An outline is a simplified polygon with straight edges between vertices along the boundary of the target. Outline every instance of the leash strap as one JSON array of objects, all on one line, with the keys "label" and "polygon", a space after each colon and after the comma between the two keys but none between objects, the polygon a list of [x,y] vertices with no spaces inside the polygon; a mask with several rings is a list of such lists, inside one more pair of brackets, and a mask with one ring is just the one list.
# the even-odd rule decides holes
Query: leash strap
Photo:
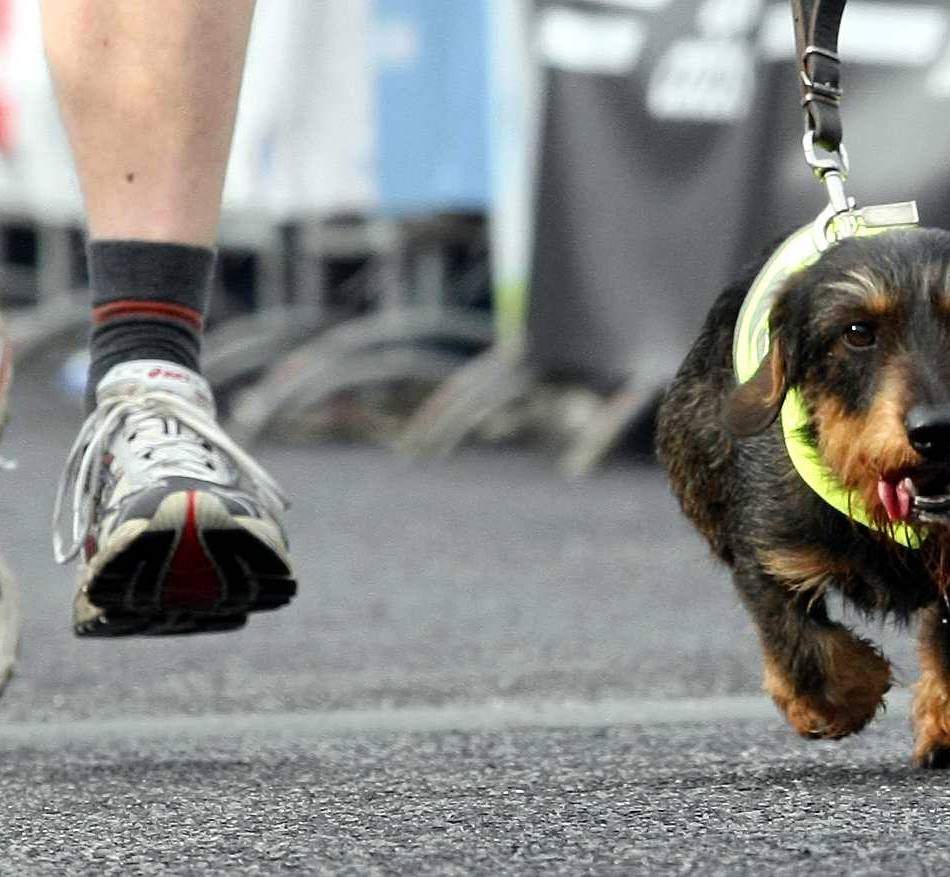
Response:
[{"label": "leash strap", "polygon": [[830,153],[838,152],[842,142],[842,125],[839,110],[842,93],[840,85],[840,61],[838,53],[838,35],[846,0],[791,0],[795,29],[797,56],[806,132],[813,132],[813,142]]}]

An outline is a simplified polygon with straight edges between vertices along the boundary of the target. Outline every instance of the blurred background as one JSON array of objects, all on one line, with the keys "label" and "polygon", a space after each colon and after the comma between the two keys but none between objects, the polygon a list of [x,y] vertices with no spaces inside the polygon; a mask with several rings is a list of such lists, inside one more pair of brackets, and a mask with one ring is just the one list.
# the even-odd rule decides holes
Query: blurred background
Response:
[{"label": "blurred background", "polygon": [[[740,0],[265,0],[258,4],[226,192],[219,270],[205,365],[236,436],[250,443],[266,434],[309,443],[338,437],[380,443],[414,454],[447,454],[465,441],[541,443],[570,474],[586,474],[612,454],[650,456],[655,398],[675,369],[719,287],[774,239],[818,213],[824,198],[802,160],[789,4]],[[59,383],[67,397],[80,400],[87,315],[80,199],[42,54],[35,0],[0,0],[0,290],[21,362],[41,354],[60,356]],[[853,159],[850,191],[861,204],[917,197],[925,223],[947,224],[950,76],[949,13],[942,3],[851,1],[842,28],[845,140]]]}]

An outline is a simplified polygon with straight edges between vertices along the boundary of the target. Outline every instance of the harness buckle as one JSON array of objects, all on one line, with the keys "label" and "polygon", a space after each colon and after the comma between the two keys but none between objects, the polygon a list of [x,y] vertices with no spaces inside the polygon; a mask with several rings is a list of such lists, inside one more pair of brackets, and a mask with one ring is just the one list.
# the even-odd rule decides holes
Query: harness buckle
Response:
[{"label": "harness buckle", "polygon": [[844,185],[849,169],[848,155],[843,143],[833,152],[822,150],[816,142],[815,132],[809,129],[803,137],[803,145],[806,161],[825,187],[828,197],[828,204],[813,222],[813,241],[819,253],[824,252],[833,244],[845,238],[854,236],[861,227],[869,229],[917,225],[919,220],[916,202],[912,201],[868,206],[859,210],[855,209],[855,199],[847,195]]},{"label": "harness buckle", "polygon": [[805,48],[801,58],[799,74],[803,88],[802,106],[806,108],[809,103],[817,101],[838,109],[844,91],[837,84],[830,82],[816,82],[807,72],[809,59],[813,56],[819,56],[831,61],[837,66],[841,63],[838,53],[815,45],[810,45]]},{"label": "harness buckle", "polygon": [[855,236],[862,230],[869,232],[904,226],[915,226],[920,222],[916,201],[897,202],[888,204],[870,205],[860,209],[855,209],[853,198],[848,198],[849,207],[841,212],[831,202],[818,216],[812,224],[812,237],[815,246],[820,254],[828,249],[831,245],[849,237]]}]

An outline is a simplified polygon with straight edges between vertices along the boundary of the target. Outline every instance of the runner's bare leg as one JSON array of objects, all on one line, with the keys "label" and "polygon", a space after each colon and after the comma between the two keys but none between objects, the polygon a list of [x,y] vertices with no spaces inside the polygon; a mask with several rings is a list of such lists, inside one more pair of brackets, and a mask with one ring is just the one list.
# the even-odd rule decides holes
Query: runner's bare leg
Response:
[{"label": "runner's bare leg", "polygon": [[84,195],[91,238],[167,241],[208,246],[215,242],[223,184],[233,129],[254,0],[160,0],[151,3],[122,0],[41,0],[46,51]]}]

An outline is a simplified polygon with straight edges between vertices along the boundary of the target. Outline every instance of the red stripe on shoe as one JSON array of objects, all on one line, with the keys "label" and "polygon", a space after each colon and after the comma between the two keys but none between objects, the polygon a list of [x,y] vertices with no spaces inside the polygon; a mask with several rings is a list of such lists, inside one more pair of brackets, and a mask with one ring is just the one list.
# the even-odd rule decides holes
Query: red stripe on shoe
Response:
[{"label": "red stripe on shoe", "polygon": [[223,595],[222,582],[215,566],[201,541],[195,515],[196,491],[188,491],[185,522],[175,552],[164,580],[161,595],[162,607],[166,609],[197,610],[208,610],[215,607]]},{"label": "red stripe on shoe", "polygon": [[162,319],[183,322],[197,331],[202,331],[204,319],[200,311],[186,306],[167,302],[128,299],[111,302],[95,307],[92,314],[93,324],[100,325],[115,319],[128,318]]}]

